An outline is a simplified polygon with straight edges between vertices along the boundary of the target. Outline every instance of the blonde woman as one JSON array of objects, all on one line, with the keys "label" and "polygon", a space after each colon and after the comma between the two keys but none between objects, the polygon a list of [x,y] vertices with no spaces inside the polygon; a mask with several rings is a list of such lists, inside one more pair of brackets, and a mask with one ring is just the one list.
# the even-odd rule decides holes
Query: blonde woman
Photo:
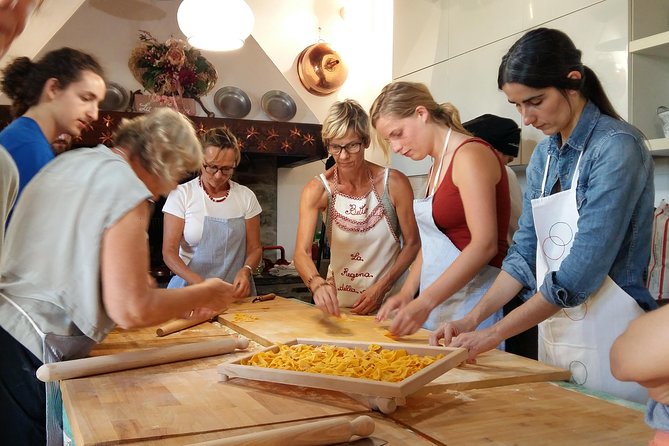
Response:
[{"label": "blonde woman", "polygon": [[[425,85],[407,82],[396,82],[386,86],[374,102],[370,113],[373,125],[381,137],[389,142],[393,151],[414,160],[421,160],[429,156],[434,160],[428,179],[426,198],[414,201],[414,209],[420,232],[422,248],[402,289],[388,300],[377,316],[381,321],[396,313],[389,331],[399,336],[410,334],[422,327],[433,330],[441,323],[468,312],[478,301],[496,277],[508,247],[506,239],[510,212],[508,181],[502,159],[488,143],[472,136],[462,126],[456,109],[449,104],[438,105]],[[481,325],[485,326],[501,319],[501,309]]]},{"label": "blonde woman", "polygon": [[201,165],[201,147],[190,120],[164,107],[150,114],[123,121],[115,134],[113,147],[100,146],[69,151],[56,159],[39,172],[27,186],[16,206],[8,229],[0,270],[0,348],[6,357],[0,372],[0,404],[4,415],[0,420],[0,430],[6,444],[51,444],[61,437],[59,400],[50,398],[58,393],[58,382],[45,388],[35,375],[36,369],[44,363],[82,358],[115,327],[134,328],[155,325],[175,317],[212,316],[226,307],[237,296],[232,286],[219,279],[209,279],[195,286],[173,290],[152,288],[148,279],[149,261],[147,234],[152,200],[168,194],[186,174]]},{"label": "blonde woman", "polygon": [[[302,192],[294,262],[300,275],[312,292],[315,304],[326,313],[339,316],[339,307],[351,308],[352,313],[367,314],[375,312],[383,302],[387,294],[400,286],[403,275],[419,249],[418,233],[412,208],[413,192],[406,176],[396,170],[382,167],[364,159],[364,152],[370,145],[369,117],[357,102],[349,99],[332,105],[323,124],[322,139],[335,161],[335,165],[309,182]],[[331,260],[327,278],[321,278],[311,256],[311,245],[320,212],[324,214],[331,251]]]}]

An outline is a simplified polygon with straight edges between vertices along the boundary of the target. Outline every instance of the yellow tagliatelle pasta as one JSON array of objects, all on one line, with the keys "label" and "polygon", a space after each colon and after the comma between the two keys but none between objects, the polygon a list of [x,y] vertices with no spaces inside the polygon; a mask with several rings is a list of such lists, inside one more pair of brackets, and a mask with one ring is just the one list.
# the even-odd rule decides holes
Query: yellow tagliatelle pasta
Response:
[{"label": "yellow tagliatelle pasta", "polygon": [[257,316],[248,314],[240,313],[234,313],[233,318],[233,322],[251,322],[255,321],[259,319]]},{"label": "yellow tagliatelle pasta", "polygon": [[278,369],[370,379],[389,382],[399,382],[439,359],[444,355],[430,356],[422,356],[409,354],[403,349],[391,350],[382,348],[378,345],[373,344],[366,350],[325,345],[315,346],[298,344],[292,346],[280,345],[278,351],[267,351],[257,353],[247,360],[241,362],[246,365]]}]

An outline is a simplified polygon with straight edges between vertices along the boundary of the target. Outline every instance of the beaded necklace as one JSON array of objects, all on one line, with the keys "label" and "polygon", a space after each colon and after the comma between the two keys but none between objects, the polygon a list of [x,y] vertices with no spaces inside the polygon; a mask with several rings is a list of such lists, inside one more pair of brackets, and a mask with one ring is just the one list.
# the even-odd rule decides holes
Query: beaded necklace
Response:
[{"label": "beaded necklace", "polygon": [[226,200],[229,195],[230,189],[226,190],[223,196],[219,197],[212,197],[209,193],[205,188],[202,182],[201,177],[200,175],[198,178],[199,185],[202,188],[209,199],[214,202],[217,203],[224,202],[222,201]]}]

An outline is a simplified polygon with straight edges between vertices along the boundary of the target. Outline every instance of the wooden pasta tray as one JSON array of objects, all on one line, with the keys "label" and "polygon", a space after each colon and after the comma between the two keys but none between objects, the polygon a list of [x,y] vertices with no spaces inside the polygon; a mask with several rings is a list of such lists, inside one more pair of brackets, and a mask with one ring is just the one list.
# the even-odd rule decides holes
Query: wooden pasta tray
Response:
[{"label": "wooden pasta tray", "polygon": [[465,361],[467,357],[467,349],[431,346],[419,346],[412,344],[347,341],[337,339],[325,340],[299,338],[285,343],[287,345],[305,344],[314,346],[325,345],[367,350],[370,344],[378,345],[384,349],[396,350],[403,349],[408,353],[424,356],[444,355],[445,356],[399,382],[386,382],[363,378],[357,378],[324,374],[266,368],[240,364],[257,353],[267,351],[279,351],[279,345],[272,346],[218,366],[218,371],[224,382],[236,377],[254,380],[339,391],[344,391],[355,398],[367,403],[371,408],[379,410],[384,413],[392,413],[398,405],[404,405],[407,397],[438,377]]}]

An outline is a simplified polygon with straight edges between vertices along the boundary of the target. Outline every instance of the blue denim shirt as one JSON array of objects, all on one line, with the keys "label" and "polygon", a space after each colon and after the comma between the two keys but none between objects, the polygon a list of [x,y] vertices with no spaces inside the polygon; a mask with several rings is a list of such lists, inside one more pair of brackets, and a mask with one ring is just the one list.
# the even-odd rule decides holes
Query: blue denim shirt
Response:
[{"label": "blue denim shirt", "polygon": [[[522,297],[529,297],[537,288],[550,303],[562,307],[573,307],[581,304],[598,289],[608,275],[646,311],[658,307],[645,286],[645,277],[650,253],[654,197],[653,160],[645,145],[643,135],[628,123],[603,115],[593,103],[588,101],[568,141],[560,148],[560,134],[555,134],[541,141],[536,147],[526,171],[527,184],[519,228],[501,268],[527,287]],[[562,190],[570,189],[575,167],[581,152],[580,172],[576,192],[579,217],[578,228],[570,253],[563,261],[558,271],[548,273],[541,285],[536,283],[535,268],[537,243],[530,200],[541,196],[542,183],[547,157],[551,156],[544,196],[551,194],[558,180]]]}]

